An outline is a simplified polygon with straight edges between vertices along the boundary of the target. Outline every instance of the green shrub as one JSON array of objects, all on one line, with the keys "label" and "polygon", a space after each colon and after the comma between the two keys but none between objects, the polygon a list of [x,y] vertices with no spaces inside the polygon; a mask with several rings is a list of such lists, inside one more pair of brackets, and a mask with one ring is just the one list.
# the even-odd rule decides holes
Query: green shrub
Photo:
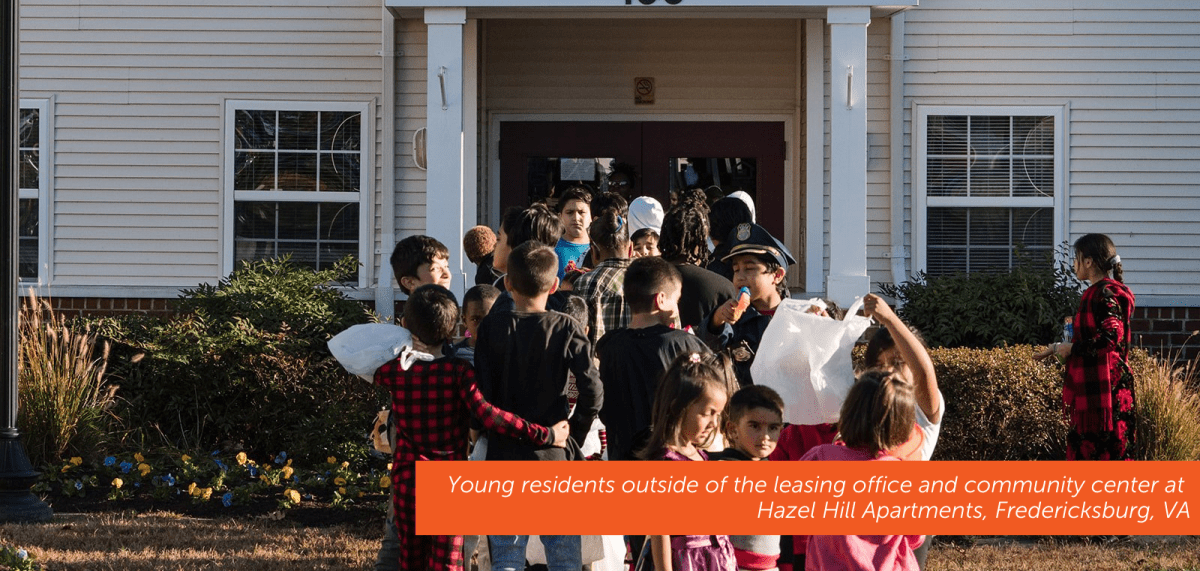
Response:
[{"label": "green shrub", "polygon": [[1062,389],[1061,370],[1058,365],[1033,361],[1033,347],[1023,345],[996,349],[977,350],[962,348],[931,350],[940,389],[946,402],[944,419],[933,460],[1060,460],[1065,458],[1066,421],[1062,413]]},{"label": "green shrub", "polygon": [[102,388],[109,347],[86,327],[79,330],[73,329],[62,315],[54,313],[49,303],[32,294],[24,299],[19,315],[18,388],[19,392],[18,427],[24,438],[26,451],[35,466],[94,449],[107,432],[108,409],[113,400],[111,394]]},{"label": "green shrub", "polygon": [[1057,262],[1037,263],[1025,256],[1011,271],[1004,273],[979,272],[934,277],[919,273],[916,279],[897,285],[884,283],[880,286],[881,292],[899,301],[897,312],[905,322],[919,330],[930,346],[986,348],[1023,344],[1034,345],[1047,343],[1061,338],[1064,318],[1075,315],[1080,299],[1080,285],[1061,253]]},{"label": "green shrub", "polygon": [[138,315],[100,320],[102,330],[119,343],[112,382],[120,384],[121,405],[117,412],[128,423],[162,435],[172,447],[243,448],[262,455],[285,451],[298,458],[324,458],[332,449],[347,457],[353,447],[365,454],[364,432],[384,396],[367,383],[346,373],[330,354],[325,343],[337,332],[372,319],[368,310],[330,285],[338,275],[352,274],[357,263],[349,257],[332,268],[319,272],[282,260],[245,263],[215,286],[205,284],[181,294],[176,315],[163,319]]}]

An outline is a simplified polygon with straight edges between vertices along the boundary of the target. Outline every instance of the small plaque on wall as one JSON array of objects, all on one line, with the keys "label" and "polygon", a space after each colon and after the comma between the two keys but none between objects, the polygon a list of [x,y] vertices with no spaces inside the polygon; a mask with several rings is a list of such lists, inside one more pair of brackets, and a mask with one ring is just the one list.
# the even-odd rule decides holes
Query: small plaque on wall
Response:
[{"label": "small plaque on wall", "polygon": [[635,80],[635,104],[653,104],[655,101],[655,80],[651,77],[637,77]]}]

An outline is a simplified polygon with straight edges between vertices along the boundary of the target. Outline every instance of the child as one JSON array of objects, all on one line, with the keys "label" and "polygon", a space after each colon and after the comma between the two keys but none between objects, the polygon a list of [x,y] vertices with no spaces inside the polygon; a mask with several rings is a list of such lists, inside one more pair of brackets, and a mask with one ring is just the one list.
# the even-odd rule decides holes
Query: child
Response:
[{"label": "child", "polygon": [[600,361],[600,376],[607,399],[599,415],[607,430],[609,460],[634,460],[633,453],[642,447],[651,423],[651,412],[660,377],[680,354],[707,353],[708,349],[698,337],[673,327],[678,318],[678,303],[681,288],[679,273],[669,262],[656,257],[635,259],[626,271],[623,290],[631,315],[628,327],[610,330],[596,344],[596,354]]},{"label": "child", "polygon": [[708,208],[703,202],[696,200],[683,201],[667,213],[661,228],[659,247],[664,258],[675,265],[681,274],[682,288],[680,303],[681,326],[703,332],[706,317],[716,308],[736,296],[737,292],[730,280],[705,269],[709,254],[706,243],[708,231]]},{"label": "child", "polygon": [[447,247],[435,238],[423,235],[415,235],[403,239],[396,244],[390,260],[394,275],[401,290],[407,295],[421,285],[434,284],[449,288],[452,278],[449,267]]},{"label": "child", "polygon": [[477,269],[474,281],[475,285],[492,284],[499,276],[493,267],[494,251],[497,240],[495,233],[488,226],[474,226],[464,236],[463,241],[464,253],[470,262],[476,265]]},{"label": "child", "polygon": [[464,339],[453,346],[454,356],[474,363],[474,352],[479,326],[482,320],[490,311],[494,303],[501,293],[498,289],[491,285],[484,284],[474,286],[464,294],[463,303],[463,324],[466,331]]},{"label": "child", "polygon": [[735,362],[735,371],[742,386],[753,384],[750,369],[760,342],[772,316],[787,292],[784,284],[787,266],[796,262],[789,251],[761,226],[745,223],[738,226],[732,234],[729,254],[724,259],[730,261],[734,276],[733,285],[740,290],[745,287],[749,294],[749,306],[742,309],[736,297],[716,308],[706,321],[708,332],[716,336],[717,346],[730,350]]},{"label": "child", "polygon": [[661,231],[665,213],[661,203],[653,197],[642,196],[635,199],[629,204],[628,215],[631,232],[635,233],[643,229],[647,229],[657,233]]},{"label": "child", "polygon": [[579,187],[572,187],[565,190],[558,202],[558,213],[563,229],[563,234],[554,247],[554,251],[558,258],[557,278],[562,280],[568,262],[574,261],[577,267],[583,267],[590,245],[588,229],[592,221],[591,203],[592,199],[591,193],[585,188]]},{"label": "child", "polygon": [[[494,309],[482,320],[477,337],[475,358],[482,392],[494,404],[536,422],[554,424],[569,417],[570,434],[576,443],[584,440],[602,404],[602,389],[591,356],[591,346],[583,329],[572,317],[546,309],[547,299],[557,286],[556,272],[557,261],[552,248],[530,240],[518,246],[508,255],[506,284],[513,301],[513,309]],[[527,444],[502,434],[490,433],[486,460],[569,460],[565,450]],[[580,541],[578,536],[541,536],[551,570],[578,571],[581,565]],[[524,569],[527,536],[489,536],[493,569]],[[579,395],[572,415],[567,398],[568,373],[574,374]]]},{"label": "child", "polygon": [[[818,446],[806,453],[802,460],[827,460],[842,461],[865,460],[900,460],[886,452],[902,444],[908,439],[914,422],[915,397],[912,385],[892,373],[876,369],[863,373],[847,395],[840,412],[839,428],[843,445],[831,444]],[[924,541],[921,535],[864,536],[860,535],[842,536],[814,535],[808,539],[806,569],[820,571],[828,569],[917,571],[918,567],[913,550]]]},{"label": "child", "polygon": [[[703,449],[717,434],[721,413],[728,398],[724,382],[716,368],[708,362],[698,353],[687,353],[678,357],[664,375],[655,396],[650,439],[639,455],[646,460],[701,461],[709,459]],[[681,536],[649,536],[655,571],[736,571],[733,546],[726,535],[685,535]]]},{"label": "child", "polygon": [[709,239],[715,247],[712,254],[712,259],[706,268],[728,279],[733,280],[732,268],[723,260],[729,253],[731,246],[730,234],[741,224],[754,222],[752,213],[746,203],[736,197],[728,196],[715,201],[709,211]]},{"label": "child", "polygon": [[[415,235],[400,240],[396,245],[390,259],[394,276],[402,291],[407,295],[420,286],[434,284],[447,288],[451,285],[451,275],[448,263],[448,250],[444,244],[432,237],[423,235]],[[400,543],[396,535],[396,527],[389,522],[385,522],[385,534],[377,557],[376,568],[381,571],[389,571],[395,568],[400,555]]]},{"label": "child", "polygon": [[[508,209],[503,216],[495,250],[493,264],[501,276],[494,285],[504,292],[493,306],[493,311],[513,309],[513,298],[505,290],[503,275],[507,270],[507,262],[512,249],[528,241],[533,241],[552,248],[558,242],[563,231],[561,219],[544,204],[538,203],[526,208],[513,207]],[[553,295],[549,299],[548,308],[554,310],[560,309],[563,296]]]},{"label": "child", "polygon": [[654,230],[650,228],[643,228],[638,230],[630,237],[633,244],[633,257],[636,258],[652,256],[660,256],[661,252],[658,248],[659,234]]},{"label": "child", "polygon": [[411,293],[401,323],[413,333],[415,348],[435,356],[433,361],[416,361],[405,371],[399,358],[384,365],[375,373],[375,382],[392,393],[392,416],[397,435],[392,476],[395,525],[400,543],[400,569],[462,569],[462,536],[415,536],[415,467],[418,460],[466,460],[468,418],[472,417],[496,433],[542,445],[560,447],[566,444],[567,423],[561,420],[548,429],[488,404],[477,388],[473,370],[467,362],[442,354],[442,348],[458,322],[458,309],[453,294],[441,286],[425,284]]},{"label": "child", "polygon": [[[725,413],[724,432],[726,439],[726,450],[711,456],[715,460],[754,461],[766,461],[778,442],[783,425],[783,401],[777,392],[766,386],[754,385],[740,389],[731,397]],[[781,552],[779,535],[730,536],[739,570],[768,570],[777,568]]]},{"label": "child", "polygon": [[631,246],[628,237],[626,220],[615,210],[609,209],[602,212],[592,223],[589,229],[591,251],[599,263],[591,270],[579,277],[573,285],[573,292],[587,302],[588,314],[589,339],[594,343],[609,330],[620,328],[628,324],[630,317],[622,288],[626,271],[630,263]]}]

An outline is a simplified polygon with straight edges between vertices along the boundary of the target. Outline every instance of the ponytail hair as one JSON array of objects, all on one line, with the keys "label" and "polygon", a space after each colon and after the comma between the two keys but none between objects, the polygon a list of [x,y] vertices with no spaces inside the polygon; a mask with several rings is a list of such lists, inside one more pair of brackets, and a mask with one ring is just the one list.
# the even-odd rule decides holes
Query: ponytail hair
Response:
[{"label": "ponytail hair", "polygon": [[[589,239],[593,246],[600,246],[609,256],[624,257],[630,243],[627,220],[617,208],[607,208],[594,218],[589,228]],[[596,258],[597,263],[604,261]]]},{"label": "ponytail hair", "polygon": [[[687,443],[681,441],[682,427],[686,411],[690,405],[702,398],[708,389],[727,392],[726,383],[717,367],[706,355],[693,352],[682,354],[672,363],[659,382],[656,392],[652,410],[650,435],[645,447],[636,454],[643,460],[657,460],[667,446],[679,446]],[[703,447],[708,443],[698,443],[698,447]]]},{"label": "ponytail hair", "polygon": [[1077,256],[1086,259],[1091,259],[1098,269],[1107,273],[1111,272],[1113,279],[1123,284],[1123,270],[1120,257],[1116,251],[1115,245],[1109,237],[1103,234],[1093,233],[1082,236],[1076,240],[1073,246]]},{"label": "ponytail hair", "polygon": [[860,375],[847,396],[840,411],[839,428],[842,440],[848,447],[866,451],[873,455],[897,447],[908,440],[915,424],[915,399],[913,386],[887,370],[872,369]]}]

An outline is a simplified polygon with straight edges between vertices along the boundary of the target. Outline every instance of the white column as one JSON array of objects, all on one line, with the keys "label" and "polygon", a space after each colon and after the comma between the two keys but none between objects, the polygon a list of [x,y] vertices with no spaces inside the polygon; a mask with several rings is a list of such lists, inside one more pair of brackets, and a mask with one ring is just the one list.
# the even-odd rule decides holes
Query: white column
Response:
[{"label": "white column", "polygon": [[428,26],[427,112],[426,233],[444,243],[449,248],[451,269],[454,279],[451,289],[461,298],[467,287],[460,268],[465,262],[461,239],[467,228],[463,217],[465,201],[463,158],[463,104],[464,84],[463,29],[466,22],[465,8],[426,8],[424,21]]},{"label": "white column", "polygon": [[869,7],[832,7],[828,9],[828,21],[830,25],[830,97],[831,146],[830,177],[831,191],[830,260],[826,294],[844,307],[855,297],[869,293],[870,284],[866,264],[867,211],[866,207],[867,129],[867,26],[870,21]]}]

